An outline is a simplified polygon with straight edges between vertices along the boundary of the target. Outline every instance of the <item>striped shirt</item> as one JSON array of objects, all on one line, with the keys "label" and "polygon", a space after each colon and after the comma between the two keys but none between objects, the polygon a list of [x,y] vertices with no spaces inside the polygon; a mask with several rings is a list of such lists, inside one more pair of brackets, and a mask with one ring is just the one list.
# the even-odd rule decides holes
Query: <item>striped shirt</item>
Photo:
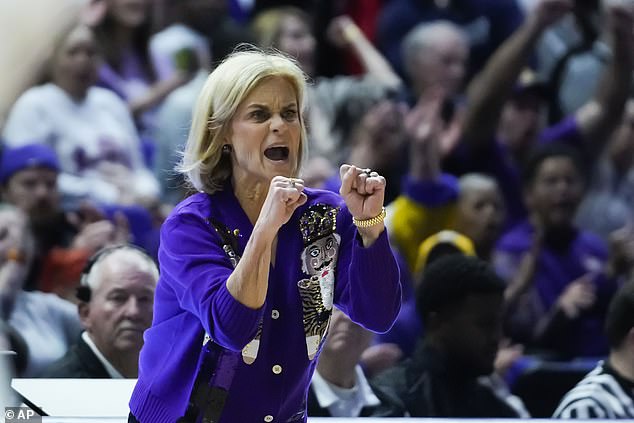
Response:
[{"label": "striped shirt", "polygon": [[601,362],[589,373],[570,391],[564,397],[557,408],[553,416],[554,418],[573,419],[588,419],[592,418],[609,419],[634,419],[634,383],[626,380],[615,372],[607,363]]}]

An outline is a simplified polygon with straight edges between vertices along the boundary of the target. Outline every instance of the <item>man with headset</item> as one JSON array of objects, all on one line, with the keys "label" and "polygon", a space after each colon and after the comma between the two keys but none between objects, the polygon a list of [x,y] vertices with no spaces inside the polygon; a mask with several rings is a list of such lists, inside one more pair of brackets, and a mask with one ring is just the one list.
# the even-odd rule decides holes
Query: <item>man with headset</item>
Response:
[{"label": "man with headset", "polygon": [[51,378],[136,378],[138,373],[138,358],[143,342],[143,332],[151,325],[153,313],[153,299],[158,276],[157,266],[149,256],[136,247],[129,245],[120,245],[106,248],[95,254],[87,264],[82,276],[80,286],[77,291],[79,317],[85,330],[78,341],[63,358],[52,364],[41,376]]}]

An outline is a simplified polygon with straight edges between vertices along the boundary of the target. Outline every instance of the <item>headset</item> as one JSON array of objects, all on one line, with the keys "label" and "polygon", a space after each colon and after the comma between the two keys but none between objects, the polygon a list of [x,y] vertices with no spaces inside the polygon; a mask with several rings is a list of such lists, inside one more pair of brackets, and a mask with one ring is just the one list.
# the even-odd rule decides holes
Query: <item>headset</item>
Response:
[{"label": "headset", "polygon": [[91,296],[91,289],[88,283],[90,274],[95,265],[116,251],[127,249],[139,252],[144,257],[149,261],[156,265],[155,261],[144,249],[132,244],[119,244],[102,248],[90,257],[86,263],[81,273],[79,286],[77,286],[75,295],[77,299],[86,303],[90,302]]}]

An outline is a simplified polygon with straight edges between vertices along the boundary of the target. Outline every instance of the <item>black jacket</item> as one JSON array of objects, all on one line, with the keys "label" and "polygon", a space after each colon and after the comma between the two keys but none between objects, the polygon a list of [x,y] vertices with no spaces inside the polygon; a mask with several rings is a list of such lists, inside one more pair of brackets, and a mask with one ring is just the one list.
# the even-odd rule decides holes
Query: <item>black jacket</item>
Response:
[{"label": "black jacket", "polygon": [[373,391],[382,402],[373,415],[384,417],[401,417],[407,414],[412,417],[470,418],[488,418],[492,417],[507,418],[519,417],[516,411],[495,395],[491,389],[478,383],[476,377],[466,375],[452,366],[440,352],[426,345],[419,345],[412,357],[397,366],[377,376],[372,382]]},{"label": "black jacket", "polygon": [[84,340],[80,338],[76,344],[74,344],[64,356],[49,366],[40,376],[44,378],[111,378],[103,365]]}]

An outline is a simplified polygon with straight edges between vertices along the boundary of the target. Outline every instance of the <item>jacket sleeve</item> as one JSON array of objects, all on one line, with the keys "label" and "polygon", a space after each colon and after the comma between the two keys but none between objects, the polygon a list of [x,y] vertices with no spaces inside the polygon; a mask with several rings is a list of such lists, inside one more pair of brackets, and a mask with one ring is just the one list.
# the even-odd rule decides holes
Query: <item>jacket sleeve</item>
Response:
[{"label": "jacket sleeve", "polygon": [[399,313],[401,304],[402,290],[400,280],[400,272],[395,258],[390,246],[386,229],[370,247],[365,248],[352,221],[350,214],[345,207],[340,214],[340,220],[344,227],[337,266],[337,276],[335,290],[335,302],[353,321],[374,332],[383,333],[390,329]]},{"label": "jacket sleeve", "polygon": [[223,251],[220,239],[211,227],[199,216],[183,214],[170,217],[164,224],[161,231],[161,245],[159,251],[159,257],[161,276],[159,284],[168,284],[180,308],[195,315],[205,330],[217,344],[234,351],[239,351],[254,337],[265,306],[257,310],[249,308],[238,302],[229,292],[225,284],[233,269],[230,261]]}]

